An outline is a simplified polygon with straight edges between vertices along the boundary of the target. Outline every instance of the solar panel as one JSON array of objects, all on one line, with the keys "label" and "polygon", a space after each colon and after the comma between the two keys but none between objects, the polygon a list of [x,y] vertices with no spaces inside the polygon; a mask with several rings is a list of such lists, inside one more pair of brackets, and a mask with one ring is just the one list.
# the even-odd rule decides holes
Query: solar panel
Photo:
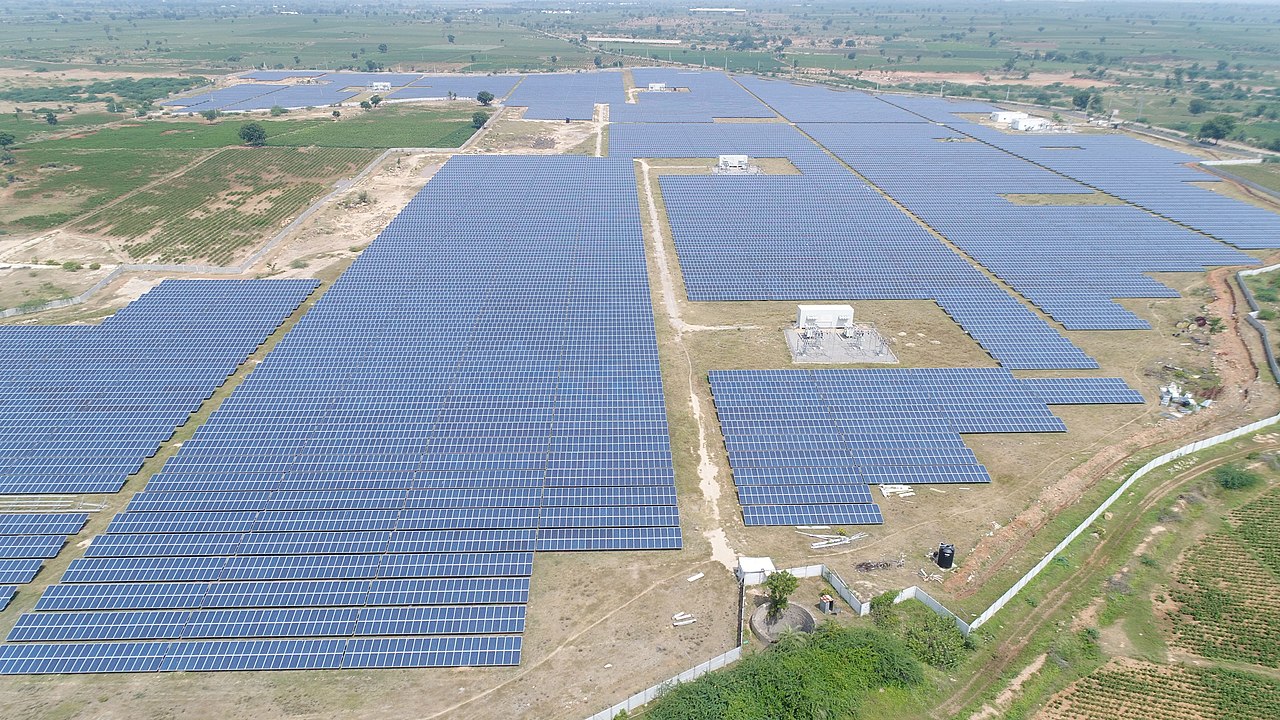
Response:
[{"label": "solar panel", "polygon": [[[804,371],[712,371],[709,378],[746,525],[829,524],[875,524],[883,521],[868,486],[876,484],[990,483],[987,471],[960,438],[961,433],[1026,432],[1062,432],[1066,426],[1049,412],[1043,395],[1036,392],[1040,380],[1017,379],[1001,368],[959,368]],[[1081,395],[1100,390],[1115,398],[1136,396],[1120,379],[1072,378],[1068,386]],[[1051,381],[1042,387],[1063,388]]]}]

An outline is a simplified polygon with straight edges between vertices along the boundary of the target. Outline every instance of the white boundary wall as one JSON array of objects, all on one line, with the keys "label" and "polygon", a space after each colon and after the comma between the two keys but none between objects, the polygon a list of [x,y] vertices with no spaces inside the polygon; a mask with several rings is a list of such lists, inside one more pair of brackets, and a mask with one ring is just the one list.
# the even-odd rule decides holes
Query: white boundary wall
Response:
[{"label": "white boundary wall", "polygon": [[1081,523],[1073,530],[1039,562],[971,623],[969,628],[974,629],[984,624],[1001,609],[1071,543],[1082,534],[1137,481],[1159,467],[1172,461],[1275,424],[1280,421],[1280,415],[1276,415],[1216,436],[1191,443],[1151,460],[1131,475]]}]

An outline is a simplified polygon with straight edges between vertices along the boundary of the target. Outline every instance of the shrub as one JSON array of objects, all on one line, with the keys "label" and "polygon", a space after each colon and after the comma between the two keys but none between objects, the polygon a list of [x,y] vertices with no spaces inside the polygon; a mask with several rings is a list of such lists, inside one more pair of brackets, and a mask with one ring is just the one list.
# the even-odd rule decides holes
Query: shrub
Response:
[{"label": "shrub", "polygon": [[1216,468],[1213,473],[1214,479],[1220,487],[1230,490],[1251,488],[1261,481],[1258,475],[1250,471],[1231,465]]}]

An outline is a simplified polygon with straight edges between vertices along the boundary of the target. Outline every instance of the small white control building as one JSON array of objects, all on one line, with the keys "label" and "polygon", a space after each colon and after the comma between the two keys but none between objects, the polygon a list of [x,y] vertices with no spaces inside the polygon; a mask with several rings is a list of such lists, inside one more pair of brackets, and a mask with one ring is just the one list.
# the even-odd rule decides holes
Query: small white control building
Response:
[{"label": "small white control building", "polygon": [[665,82],[649,82],[647,88],[649,92],[662,92],[670,90]]},{"label": "small white control building", "polygon": [[1005,124],[1009,124],[1020,119],[1029,117],[1027,113],[1014,111],[995,111],[990,113],[989,118],[991,122]]},{"label": "small white control building", "polygon": [[746,557],[738,557],[737,577],[748,586],[763,583],[768,576],[777,571],[771,558],[765,557],[758,558]]},{"label": "small white control building", "polygon": [[740,173],[749,172],[751,167],[750,157],[747,155],[719,155],[717,169],[722,172],[736,172]]},{"label": "small white control building", "polygon": [[853,324],[854,316],[854,309],[848,305],[799,305],[796,326],[802,328],[813,326],[822,329],[835,329],[844,328]]},{"label": "small white control building", "polygon": [[1027,116],[1023,118],[1016,119],[1009,124],[1012,130],[1019,131],[1038,131],[1047,129],[1052,125],[1050,121],[1044,118]]},{"label": "small white control building", "polygon": [[390,91],[392,87],[390,82],[371,82],[368,88],[372,91]]}]

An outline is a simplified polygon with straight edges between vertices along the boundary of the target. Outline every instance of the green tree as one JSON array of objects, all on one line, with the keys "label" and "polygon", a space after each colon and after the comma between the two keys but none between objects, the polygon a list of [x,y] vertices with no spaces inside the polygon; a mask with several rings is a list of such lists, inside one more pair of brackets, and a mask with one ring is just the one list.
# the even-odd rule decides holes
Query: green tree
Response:
[{"label": "green tree", "polygon": [[1236,124],[1236,120],[1233,116],[1225,115],[1219,115],[1202,123],[1197,133],[1197,138],[1203,140],[1207,139],[1212,141],[1216,144],[1220,140],[1228,136],[1235,128]]},{"label": "green tree", "polygon": [[254,147],[266,145],[267,133],[265,129],[260,123],[254,122],[250,122],[241,126],[238,132],[239,138],[247,145]]},{"label": "green tree", "polygon": [[360,101],[360,107],[365,110],[370,110],[373,106],[368,100]]},{"label": "green tree", "polygon": [[789,607],[789,597],[798,587],[799,583],[796,577],[784,570],[772,573],[765,581],[764,586],[768,596],[769,609],[768,613],[770,617],[777,617]]},{"label": "green tree", "polygon": [[342,111],[334,109],[331,114],[332,116],[335,120],[341,117],[341,112]]},{"label": "green tree", "polygon": [[593,62],[595,67],[599,68],[603,66],[603,59],[601,55],[597,55],[593,57]]},{"label": "green tree", "polygon": [[1072,103],[1075,108],[1079,110],[1085,110],[1089,105],[1092,95],[1092,93],[1087,90],[1079,90],[1072,95]]},{"label": "green tree", "polygon": [[370,104],[375,107],[379,106],[383,102],[383,98],[379,95],[373,95],[369,100]]},{"label": "green tree", "polygon": [[454,44],[456,39],[454,35],[450,34],[448,34],[446,39],[449,44]]},{"label": "green tree", "polygon": [[218,110],[214,109],[206,109],[208,110],[201,111],[200,115],[205,119],[209,121],[215,120],[220,114]]},{"label": "green tree", "polygon": [[58,120],[54,113],[50,111],[45,113],[44,118],[45,122],[49,125],[56,125],[58,122]]},{"label": "green tree", "polygon": [[388,45],[385,43],[380,43],[377,47],[379,53],[387,53],[389,49]]},{"label": "green tree", "polygon": [[5,131],[0,131],[0,148],[4,148],[14,144],[16,141],[16,137],[13,133]]},{"label": "green tree", "polygon": [[278,105],[273,105],[269,111],[271,116],[279,116],[284,114],[287,112],[286,109]]},{"label": "green tree", "polygon": [[1099,114],[1103,112],[1103,101],[1101,93],[1096,93],[1091,96],[1088,105],[1088,110],[1092,113]]},{"label": "green tree", "polygon": [[491,104],[495,98],[494,93],[487,91],[482,91],[477,94],[476,99],[481,105],[487,106]]},{"label": "green tree", "polygon": [[488,113],[481,111],[476,111],[472,117],[472,124],[474,128],[479,129],[485,125],[490,116]]},{"label": "green tree", "polygon": [[1197,115],[1202,113],[1209,109],[1209,104],[1204,100],[1199,98],[1195,98],[1190,100],[1187,106],[1188,112],[1194,115]]}]

